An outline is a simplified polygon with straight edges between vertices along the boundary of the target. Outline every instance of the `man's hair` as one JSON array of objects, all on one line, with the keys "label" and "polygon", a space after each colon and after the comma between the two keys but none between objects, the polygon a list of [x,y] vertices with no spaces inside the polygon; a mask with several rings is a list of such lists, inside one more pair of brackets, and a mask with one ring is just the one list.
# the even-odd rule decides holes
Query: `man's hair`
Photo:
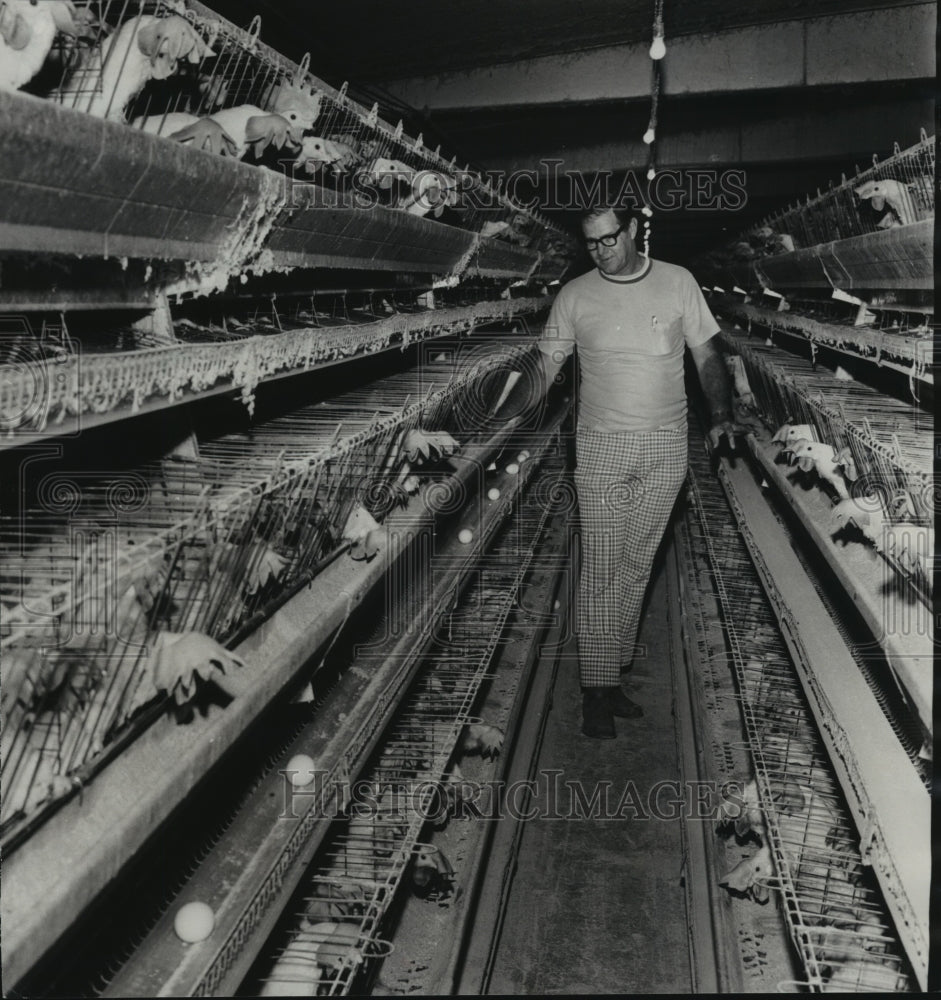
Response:
[{"label": "man's hair", "polygon": [[626,229],[631,221],[635,219],[639,220],[638,212],[632,208],[614,204],[601,203],[583,210],[580,215],[580,224],[584,225],[589,219],[605,215],[608,211],[613,212],[619,224]]}]

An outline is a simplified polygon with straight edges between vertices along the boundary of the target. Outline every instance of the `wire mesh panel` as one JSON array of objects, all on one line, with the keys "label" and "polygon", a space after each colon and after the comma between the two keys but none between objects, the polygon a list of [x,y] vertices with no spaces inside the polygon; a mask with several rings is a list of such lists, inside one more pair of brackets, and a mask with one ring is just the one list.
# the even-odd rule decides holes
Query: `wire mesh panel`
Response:
[{"label": "wire mesh panel", "polygon": [[[42,18],[50,39],[32,74],[17,84],[70,108],[116,121],[218,154],[261,159],[299,180],[346,187],[354,180],[359,196],[415,214],[439,216],[445,208],[461,208],[473,222],[476,206],[498,206],[502,214],[519,222],[514,238],[528,245],[549,230],[566,244],[569,238],[545,218],[514,203],[475,173],[463,170],[403,131],[401,121],[395,128],[346,96],[345,88],[333,89],[309,73],[309,56],[298,66],[260,42],[262,19],[256,16],[247,30],[237,27],[203,4],[178,0],[92,0],[75,12]],[[49,3],[47,10],[67,5]]]},{"label": "wire mesh panel", "polygon": [[445,454],[479,434],[472,416],[491,409],[505,380],[499,377],[520,349],[477,355],[470,366],[442,360],[236,433],[225,434],[125,474],[35,473],[34,499],[1,521],[4,683],[2,823],[8,828],[88,778],[106,747],[132,726],[137,715],[167,696],[185,718],[201,683],[209,680],[225,690],[225,676],[242,662],[228,650],[260,618],[347,548],[355,558],[370,559],[381,522],[393,507],[408,503],[418,476],[434,474],[433,452]]},{"label": "wire mesh panel", "polygon": [[[932,284],[930,221],[934,219],[935,138],[922,130],[919,142],[903,151],[896,142],[892,156],[881,162],[874,154],[872,166],[848,179],[844,173],[839,184],[807,196],[805,202],[776,213],[729,244],[704,255],[694,266],[712,279],[735,283],[745,288],[797,288],[930,289]],[[837,249],[826,245],[841,242]]]},{"label": "wire mesh panel", "polygon": [[749,385],[759,409],[775,428],[799,426],[801,435],[830,446],[835,454],[850,456],[855,470],[851,495],[859,498],[876,497],[889,526],[904,524],[911,538],[901,543],[890,537],[887,553],[898,571],[909,577],[924,594],[930,593],[932,580],[933,522],[935,501],[932,470],[932,439],[919,411],[859,383],[839,379],[805,359],[785,354],[765,344],[726,332],[722,335],[728,345],[741,356]]},{"label": "wire mesh panel", "polygon": [[721,610],[721,629],[710,630],[694,597],[694,615],[699,633],[706,638],[705,655],[728,662],[735,677],[754,775],[742,776],[722,815],[724,822],[752,844],[752,853],[721,880],[729,891],[758,903],[777,893],[806,975],[801,983],[782,983],[779,988],[830,992],[911,991],[915,982],[871,869],[862,860],[857,833],[776,622],[720,488],[701,448],[690,448],[690,497],[692,510],[687,525],[694,554],[707,561]]},{"label": "wire mesh panel", "polygon": [[913,380],[934,381],[930,367],[932,354],[930,316],[922,309],[907,311],[901,309],[880,311],[878,315],[870,313],[866,325],[860,325],[846,318],[846,304],[829,300],[801,303],[799,312],[791,310],[781,312],[751,304],[725,298],[711,304],[714,311],[743,323],[750,334],[753,324],[773,330],[782,330],[799,334],[814,344],[844,351],[879,365],[885,364],[910,374]]},{"label": "wire mesh panel", "polygon": [[[488,674],[507,620],[517,605],[517,593],[531,566],[534,542],[542,532],[550,512],[545,508],[518,526],[504,552],[500,546],[482,563],[478,579],[448,615],[447,641],[438,641],[424,658],[420,672],[383,737],[372,766],[358,779],[334,834],[319,854],[280,930],[275,932],[276,946],[256,984],[261,995],[274,995],[287,980],[294,994],[313,988],[322,995],[346,995],[368,981],[368,967],[389,952],[380,929],[396,892],[406,879],[423,898],[442,901],[452,892],[453,868],[440,849],[419,839],[427,823],[440,829],[460,801],[463,777],[454,760],[467,750],[462,738],[482,722],[470,714]],[[313,964],[295,968],[295,957],[322,939],[349,943],[345,961],[334,960],[331,950],[313,950]]]},{"label": "wire mesh panel", "polygon": [[[493,206],[519,222],[513,239],[532,248],[530,266],[538,259],[535,248],[547,232],[554,237],[540,252],[555,267],[565,267],[571,254],[572,238],[539,214],[514,202],[479,176],[425,146],[421,135],[413,138],[346,96],[346,84],[337,91],[309,73],[309,57],[295,64],[260,42],[261,17],[244,30],[194,0],[93,0],[77,10],[62,1],[35,4],[6,0],[15,17],[33,20],[36,49],[24,54],[22,70],[4,91],[22,88],[83,115],[127,125],[175,144],[174,151],[136,140],[124,142],[113,128],[96,129],[80,116],[43,114],[41,128],[34,128],[35,107],[10,98],[11,127],[29,137],[29,146],[5,164],[5,180],[16,197],[6,210],[10,221],[27,229],[17,234],[17,249],[48,249],[42,230],[63,228],[70,233],[67,245],[57,240],[55,250],[154,257],[220,261],[235,253],[256,258],[274,228],[283,238],[294,207],[371,208],[380,205],[420,217],[441,218],[460,230],[474,226],[476,206]],[[266,167],[284,178],[238,172],[241,198],[216,191],[237,170],[180,152],[179,146]],[[191,198],[194,177],[203,181],[212,212],[200,213]],[[139,187],[126,190],[115,178],[142,163],[145,168]],[[47,189],[74,194],[66,216],[57,215]],[[440,246],[424,268],[431,274],[443,272]],[[159,229],[151,216],[157,210],[175,224]],[[103,219],[110,219],[105,242],[97,229]],[[31,186],[39,163],[43,184]],[[305,216],[304,225],[319,227]]]}]

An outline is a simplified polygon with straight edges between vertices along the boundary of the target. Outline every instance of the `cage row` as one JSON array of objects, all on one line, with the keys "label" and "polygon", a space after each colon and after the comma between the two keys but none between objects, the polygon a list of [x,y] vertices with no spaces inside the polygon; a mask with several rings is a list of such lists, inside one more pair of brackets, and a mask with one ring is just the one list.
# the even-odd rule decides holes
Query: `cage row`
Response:
[{"label": "cage row", "polygon": [[25,505],[3,519],[3,634],[3,822],[20,818],[64,791],[143,710],[166,698],[182,718],[190,716],[194,699],[207,683],[225,696],[226,676],[242,664],[229,648],[291,592],[344,553],[368,561],[377,551],[384,518],[418,494],[432,514],[450,502],[431,480],[448,473],[447,456],[479,435],[501,394],[514,353],[506,350],[457,359],[457,351],[409,372],[247,429],[188,446],[157,462],[130,470],[78,474],[33,463],[24,478]]},{"label": "cage row", "polygon": [[550,254],[569,254],[569,239],[541,215],[517,203],[468,167],[460,168],[403,131],[401,121],[394,129],[379,117],[378,106],[368,110],[346,96],[346,85],[335,91],[308,71],[309,59],[296,66],[260,42],[261,18],[257,16],[245,31],[201,4],[179,0],[91,0],[85,3],[56,0],[37,5],[25,0],[4,0],[0,89],[22,90],[91,116],[111,120],[209,153],[268,166],[293,180],[347,193],[360,206],[386,205],[420,216],[446,217],[465,228]]}]

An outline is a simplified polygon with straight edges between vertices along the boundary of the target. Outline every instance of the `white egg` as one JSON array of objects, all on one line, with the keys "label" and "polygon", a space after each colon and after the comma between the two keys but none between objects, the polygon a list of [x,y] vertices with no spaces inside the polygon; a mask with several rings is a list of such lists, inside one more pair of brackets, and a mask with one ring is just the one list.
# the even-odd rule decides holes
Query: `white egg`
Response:
[{"label": "white egg", "polygon": [[298,754],[291,758],[286,767],[287,778],[294,787],[303,787],[313,782],[315,775],[315,762],[308,754]]},{"label": "white egg", "polygon": [[522,463],[530,457],[530,453],[526,450],[522,450],[517,457],[517,462]]},{"label": "white egg", "polygon": [[463,529],[459,532],[458,537],[459,541],[464,544],[468,544],[472,541],[473,537],[473,532],[469,529]]},{"label": "white egg", "polygon": [[519,465],[516,463],[510,463],[506,468],[506,472],[511,475],[516,475],[519,471]]},{"label": "white egg", "polygon": [[500,490],[494,487],[488,491],[488,498],[491,500],[497,500],[500,496]]},{"label": "white egg", "polygon": [[190,902],[181,907],[174,918],[174,931],[181,940],[187,943],[196,943],[204,940],[210,936],[214,927],[214,911],[204,902]]}]

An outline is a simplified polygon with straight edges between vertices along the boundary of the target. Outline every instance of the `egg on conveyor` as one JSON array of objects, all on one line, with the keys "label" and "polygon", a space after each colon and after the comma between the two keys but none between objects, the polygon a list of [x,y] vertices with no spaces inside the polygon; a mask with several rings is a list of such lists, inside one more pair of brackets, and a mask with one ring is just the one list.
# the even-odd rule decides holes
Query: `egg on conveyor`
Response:
[{"label": "egg on conveyor", "polygon": [[519,465],[514,462],[506,466],[506,472],[511,475],[516,475],[519,471]]},{"label": "egg on conveyor", "polygon": [[522,450],[517,457],[517,462],[522,463],[530,457],[530,453],[526,450]]},{"label": "egg on conveyor", "polygon": [[469,529],[463,529],[459,532],[458,537],[459,541],[463,544],[468,544],[472,541],[473,537],[473,532]]},{"label": "egg on conveyor", "polygon": [[186,904],[179,909],[174,920],[174,931],[181,941],[188,943],[196,943],[204,940],[210,936],[214,927],[214,912],[206,903],[195,901]]},{"label": "egg on conveyor", "polygon": [[494,487],[488,491],[488,498],[491,500],[497,500],[500,496],[500,490]]},{"label": "egg on conveyor", "polygon": [[285,769],[289,782],[296,787],[303,787],[310,784],[315,778],[315,762],[308,754],[298,754],[291,758]]}]

